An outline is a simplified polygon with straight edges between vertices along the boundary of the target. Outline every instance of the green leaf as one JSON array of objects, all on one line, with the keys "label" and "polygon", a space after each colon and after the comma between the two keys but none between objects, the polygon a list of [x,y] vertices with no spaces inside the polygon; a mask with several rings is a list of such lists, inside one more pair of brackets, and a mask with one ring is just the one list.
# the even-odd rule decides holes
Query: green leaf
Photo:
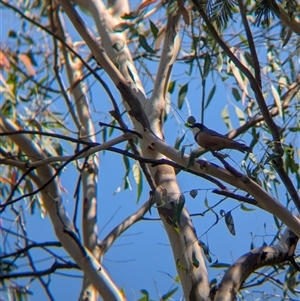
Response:
[{"label": "green leaf", "polygon": [[251,54],[247,51],[245,51],[244,54],[244,56],[248,64],[253,68],[254,68],[254,65],[253,60]]},{"label": "green leaf", "polygon": [[171,94],[174,92],[176,81],[173,81],[169,83],[168,88],[168,92]]},{"label": "green leaf", "polygon": [[122,32],[129,28],[129,27],[128,23],[124,22],[122,23],[120,23],[113,27],[113,31],[118,32]]},{"label": "green leaf", "polygon": [[125,176],[124,181],[124,190],[128,189],[132,190],[132,188],[129,177],[127,176]]},{"label": "green leaf", "polygon": [[107,138],[107,129],[105,126],[102,131],[102,136],[103,142],[106,142]]},{"label": "green leaf", "polygon": [[233,218],[230,211],[225,214],[225,222],[228,229],[230,233],[234,236],[236,235],[234,223]]},{"label": "green leaf", "polygon": [[125,14],[121,16],[121,18],[127,20],[131,20],[136,18],[140,15],[139,12],[140,11],[133,11],[127,14],[126,12]]},{"label": "green leaf", "polygon": [[241,99],[241,97],[238,89],[234,88],[232,88],[232,93],[236,101],[240,101]]},{"label": "green leaf", "polygon": [[146,289],[142,289],[140,290],[141,294],[145,296],[144,298],[139,299],[139,301],[149,301],[149,293]]},{"label": "green leaf", "polygon": [[157,39],[159,30],[158,29],[154,23],[150,20],[149,19],[150,27],[151,31],[155,39]]},{"label": "green leaf", "polygon": [[182,107],[188,90],[188,83],[187,83],[181,87],[178,94],[178,108],[181,110]]},{"label": "green leaf", "polygon": [[209,105],[215,93],[216,89],[216,85],[214,85],[211,90],[208,96],[204,109],[206,109]]},{"label": "green leaf", "polygon": [[172,17],[176,15],[179,8],[179,6],[177,2],[178,1],[168,1],[168,5],[166,11],[166,13],[167,15]]},{"label": "green leaf", "polygon": [[142,191],[142,175],[140,167],[138,162],[137,161],[134,165],[133,163],[132,170],[134,179],[137,185],[137,201],[136,201],[138,204]]},{"label": "green leaf", "polygon": [[231,124],[230,117],[229,119],[229,114],[227,106],[227,104],[222,111],[221,114],[221,115],[228,129],[231,131],[233,128]]},{"label": "green leaf", "polygon": [[216,286],[217,284],[217,280],[218,279],[214,278],[210,281],[210,286],[211,288]]},{"label": "green leaf", "polygon": [[278,109],[279,116],[282,117],[283,115],[281,100],[280,96],[277,90],[273,85],[272,83],[271,85],[271,91],[276,105]]},{"label": "green leaf", "polygon": [[207,53],[204,60],[204,64],[203,79],[206,79],[209,73],[211,64],[211,58],[209,54]]},{"label": "green leaf", "polygon": [[180,219],[182,210],[185,204],[185,196],[182,194],[180,194],[178,203],[175,206],[175,220],[172,221],[176,223],[174,224],[180,225]]},{"label": "green leaf", "polygon": [[200,265],[200,264],[196,256],[194,251],[193,250],[192,257],[192,263],[197,269]]},{"label": "green leaf", "polygon": [[282,157],[280,154],[275,154],[277,153],[273,154],[272,154],[268,156],[264,162],[264,165],[268,164],[269,162],[275,159],[278,159]]},{"label": "green leaf", "polygon": [[204,202],[205,207],[210,209],[212,207],[209,206],[207,197],[205,197]]},{"label": "green leaf", "polygon": [[220,73],[222,71],[223,63],[223,58],[222,53],[218,53],[217,58],[217,69]]},{"label": "green leaf", "polygon": [[178,289],[178,287],[175,287],[175,288],[166,293],[167,294],[162,295],[161,299],[162,301],[166,301],[170,299],[171,299],[171,297],[175,294]]},{"label": "green leaf", "polygon": [[176,139],[174,148],[178,150],[185,137],[185,132],[181,138],[177,137],[179,138]]},{"label": "green leaf", "polygon": [[13,38],[17,38],[17,33],[13,30],[9,30],[8,35],[8,37]]},{"label": "green leaf", "polygon": [[118,52],[120,52],[123,48],[124,50],[124,46],[126,46],[122,43],[117,42],[113,44],[112,47]]},{"label": "green leaf", "polygon": [[237,117],[238,117],[240,126],[244,124],[245,122],[245,118],[244,113],[239,107],[235,106],[235,110]]},{"label": "green leaf", "polygon": [[202,150],[198,148],[197,148],[193,150],[190,155],[188,165],[187,164],[186,169],[190,169],[188,168],[190,167],[194,164],[194,160],[202,153]]},{"label": "green leaf", "polygon": [[125,166],[126,172],[125,177],[128,176],[130,169],[130,162],[127,156],[123,156],[123,161]]},{"label": "green leaf", "polygon": [[148,52],[154,54],[157,52],[151,48],[148,43],[144,35],[139,34],[139,43],[142,48]]},{"label": "green leaf", "polygon": [[129,75],[134,83],[136,83],[135,80],[134,76],[128,65],[127,66],[127,70],[129,74]]},{"label": "green leaf", "polygon": [[210,254],[210,252],[208,247],[204,242],[200,240],[199,243],[199,244],[201,247],[207,260],[211,263],[212,261]]},{"label": "green leaf", "polygon": [[[108,136],[111,137],[112,133],[113,135],[114,128],[112,127],[109,128]],[[115,124],[116,126],[116,122],[114,119],[111,124],[114,126]]]},{"label": "green leaf", "polygon": [[198,192],[198,190],[196,189],[194,189],[190,191],[190,195],[193,199],[194,198],[197,196]]},{"label": "green leaf", "polygon": [[253,208],[249,208],[247,207],[243,204],[241,204],[240,208],[245,211],[251,212],[249,211],[255,211],[255,209]]},{"label": "green leaf", "polygon": [[188,273],[188,269],[180,263],[180,259],[177,259],[176,264],[178,268],[185,271],[186,273],[187,275]]}]

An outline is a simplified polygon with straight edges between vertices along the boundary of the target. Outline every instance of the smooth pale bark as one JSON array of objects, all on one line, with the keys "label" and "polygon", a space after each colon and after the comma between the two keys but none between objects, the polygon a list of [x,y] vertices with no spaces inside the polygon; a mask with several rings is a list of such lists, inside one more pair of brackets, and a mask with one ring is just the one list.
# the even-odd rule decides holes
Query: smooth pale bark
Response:
[{"label": "smooth pale bark", "polygon": [[[92,40],[94,40],[78,18],[74,16],[74,11],[65,0],[60,2],[75,26],[86,42],[94,54],[98,53],[101,61],[100,65],[106,70],[116,84],[122,82],[120,89],[127,109],[131,117],[136,130],[142,133],[145,126],[153,131],[157,137],[163,138],[163,117],[165,105],[165,95],[172,65],[176,58],[180,47],[180,41],[177,34],[180,17],[180,13],[174,17],[169,16],[163,49],[161,62],[158,70],[158,76],[151,99],[146,101],[143,89],[126,44],[125,33],[115,33],[112,28],[118,24],[108,13],[102,1],[76,1],[91,13],[102,41],[102,46],[109,57],[102,52],[96,51],[96,46]],[[164,205],[159,207],[159,213],[163,216],[162,220],[168,235],[172,248],[177,269],[182,285],[186,300],[206,300],[209,290],[209,283],[204,258],[191,220],[186,208],[181,211],[180,226],[181,230],[179,235],[167,221],[169,217],[174,218],[173,206],[178,203],[181,192],[178,186],[176,176],[173,168],[167,165],[163,165],[149,168],[157,186],[167,191],[168,196]],[[145,158],[158,159],[165,158],[160,153],[150,148],[142,139],[141,144],[142,153]],[[133,97],[127,97],[127,92],[132,93],[137,100],[134,106],[127,101]],[[118,71],[109,63],[109,58],[113,63],[117,57],[117,66],[123,77],[118,75]],[[200,263],[197,268],[193,263],[193,258],[197,258]],[[128,81],[133,89],[128,87],[131,91],[127,91]],[[119,52],[116,45],[122,45]],[[122,87],[126,90],[122,93]],[[178,260],[182,261],[179,266]],[[127,73],[129,68],[131,74]]]},{"label": "smooth pale bark", "polygon": [[274,246],[265,246],[260,248],[256,248],[241,257],[228,269],[223,277],[221,282],[217,289],[214,297],[214,301],[232,301],[236,300],[236,294],[240,289],[244,282],[253,272],[261,267],[280,264],[290,260],[291,256],[293,256],[299,239],[290,229],[286,229],[280,239],[278,244]]},{"label": "smooth pale bark", "polygon": [[[88,249],[81,245],[78,238],[72,223],[68,216],[63,204],[60,188],[56,178],[49,183],[49,185],[40,192],[42,197],[43,204],[47,211],[51,220],[55,233],[64,248],[89,278],[104,300],[124,301],[124,297],[111,279],[105,269],[101,266],[99,262]],[[20,147],[25,154],[33,161],[45,158],[45,156],[43,152],[36,143],[27,136],[23,134],[18,135],[13,135],[10,137],[13,142]],[[55,171],[51,165],[41,165],[36,170],[40,183],[45,183],[53,176]],[[0,115],[0,129],[3,131],[18,131],[19,128],[10,120],[6,119]]]}]

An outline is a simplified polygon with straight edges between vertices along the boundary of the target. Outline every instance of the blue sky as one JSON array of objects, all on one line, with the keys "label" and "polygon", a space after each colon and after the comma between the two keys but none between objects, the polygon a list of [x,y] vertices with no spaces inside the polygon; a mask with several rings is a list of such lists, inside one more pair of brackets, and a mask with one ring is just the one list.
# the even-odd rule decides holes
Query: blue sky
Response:
[{"label": "blue sky", "polygon": [[[160,295],[166,293],[169,289],[179,286],[175,300],[179,300],[183,296],[180,287],[174,280],[177,274],[173,257],[167,236],[160,221],[141,221],[134,225],[119,238],[104,257],[103,264],[119,287],[124,289],[128,300],[134,300],[140,297],[139,289],[145,289],[149,291],[152,299],[158,300]],[[249,252],[253,236],[257,236],[254,240],[254,245],[258,247],[264,242],[269,243],[277,231],[272,216],[257,208],[247,205],[255,211],[248,212],[241,210],[237,201],[227,200],[215,209],[218,214],[221,210],[232,211],[236,230],[236,236],[230,235],[223,218],[208,231],[215,221],[215,215],[207,212],[204,216],[193,217],[193,222],[199,238],[209,246],[213,262],[232,263],[245,253]],[[107,152],[100,154],[100,168],[98,192],[98,218],[99,234],[100,240],[125,218],[137,210],[140,205],[148,199],[150,190],[144,178],[143,183],[143,192],[138,205],[136,202],[136,185],[131,173],[130,177],[132,188],[115,193],[118,187],[123,188],[124,166],[121,155]],[[200,120],[200,104],[202,89],[199,74],[194,72],[191,77],[186,74],[188,66],[181,62],[174,67],[172,80],[176,79],[176,88],[170,99],[173,104],[171,112],[165,125],[165,135],[167,144],[174,145],[177,137],[181,137],[187,130],[183,125],[190,113]],[[228,107],[234,129],[240,125],[235,113],[235,105],[244,110],[242,105],[234,100],[230,87],[235,87],[231,77],[224,82],[220,80],[220,76],[226,76],[226,69],[217,76],[209,74],[206,87],[207,96],[213,85],[217,85],[216,93],[209,107],[205,112],[205,125],[221,133],[226,133],[228,130],[221,116],[224,106]],[[202,213],[207,209],[203,203],[206,197],[210,206],[216,204],[222,197],[212,194],[210,189],[215,187],[210,183],[182,170],[178,176],[178,183],[186,198],[186,206],[191,214]],[[50,288],[56,300],[77,299],[81,286],[81,278],[73,279],[65,275],[80,275],[80,273],[66,271],[60,272],[51,278]],[[22,201],[26,219],[26,227],[30,238],[36,242],[51,241],[56,241],[48,215],[44,219],[36,212],[32,217],[26,209],[26,202]],[[112,108],[109,100],[97,82],[92,85],[92,109],[96,130],[100,129],[97,125],[98,121],[109,122],[111,118],[108,113]],[[64,203],[71,218],[74,210],[74,202],[73,195],[78,176],[72,163],[61,175],[61,184],[67,192],[63,194]],[[186,101],[181,111],[176,109],[179,86],[189,82],[189,87]],[[35,260],[42,260],[36,267],[41,269],[49,267],[53,264],[53,258],[45,253],[33,252]],[[44,299],[44,292],[36,279],[29,288],[34,294],[30,300],[34,301]],[[240,166],[244,156],[236,151],[230,151],[228,160],[236,167]],[[223,269],[208,268],[210,280],[217,278],[219,282],[223,273]],[[52,103],[52,108],[62,112],[65,108],[62,98]],[[194,143],[192,134],[189,130],[182,145]],[[259,157],[263,155],[263,146],[257,145],[254,150],[255,156]],[[120,96],[109,80],[107,80],[114,95],[121,105]],[[146,218],[158,218],[157,210],[153,207],[150,214],[146,214]],[[189,191],[193,189],[199,189],[198,196],[193,200],[189,195]],[[15,19],[10,12],[5,18],[11,26]],[[285,189],[280,185],[279,193],[285,203]],[[151,72],[156,72],[157,64],[152,62],[149,66]],[[208,154],[204,154],[204,158],[218,164],[220,164]],[[249,144],[251,136],[247,133],[241,138]],[[78,38],[71,25],[68,24],[71,36]],[[145,87],[145,91],[151,91],[151,81]],[[90,76],[87,83],[92,84],[95,80]],[[70,154],[72,149],[69,145],[64,145]],[[98,142],[103,141],[100,133],[97,137]],[[10,248],[14,248],[14,239],[12,239]],[[258,287],[258,291],[266,290],[269,286],[266,288]],[[92,23],[88,22],[89,28],[94,28]],[[187,152],[196,147],[195,143]],[[59,254],[66,255],[63,251],[59,250]],[[120,134],[114,131],[113,137]],[[120,144],[119,148],[124,148],[124,144]],[[266,56],[262,51],[259,55]],[[6,210],[9,218],[11,214]],[[3,35],[2,40],[7,39]],[[70,118],[65,122],[71,122]],[[132,166],[134,161],[130,160]]]}]

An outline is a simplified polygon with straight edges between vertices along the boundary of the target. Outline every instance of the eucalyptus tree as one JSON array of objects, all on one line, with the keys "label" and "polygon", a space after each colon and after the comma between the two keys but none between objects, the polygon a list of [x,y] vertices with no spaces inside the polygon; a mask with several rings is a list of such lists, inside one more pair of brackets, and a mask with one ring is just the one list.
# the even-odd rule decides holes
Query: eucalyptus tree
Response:
[{"label": "eucalyptus tree", "polygon": [[[298,56],[300,41],[299,4],[295,1],[174,1],[84,1],[80,0],[38,1],[1,1],[2,14],[8,25],[1,47],[1,113],[0,118],[1,140],[1,205],[2,216],[1,279],[6,296],[28,297],[32,279],[38,279],[49,300],[55,300],[51,280],[59,269],[71,269],[83,275],[79,300],[97,300],[99,294],[103,300],[125,300],[126,296],[103,264],[107,252],[121,235],[151,211],[156,210],[170,244],[181,290],[169,289],[160,299],[165,301],[176,293],[188,300],[235,300],[237,296],[246,297],[246,289],[269,282],[283,291],[279,297],[293,300],[292,295],[299,296],[297,244],[300,233],[299,162],[299,92],[300,82]],[[232,236],[236,231],[231,210],[216,212],[228,199],[236,200],[239,208],[249,215],[257,208],[274,217],[276,232],[267,244],[251,249],[232,264],[212,263],[213,252],[198,233],[206,231],[195,227],[185,199],[188,195],[207,207],[202,214],[213,213],[216,219],[206,234],[223,218]],[[99,190],[115,179],[113,163],[106,175],[99,178],[101,169],[100,152],[105,163],[110,152],[124,159],[124,186],[115,192],[131,188],[130,177],[134,178],[137,197],[137,209],[104,236],[99,235]],[[253,152],[241,158],[233,152],[208,152],[194,145],[187,127],[197,120],[203,123],[218,124],[219,118],[228,127],[228,139],[239,139],[243,134]],[[57,241],[34,241],[25,226],[37,211],[51,221]],[[49,253],[56,262],[46,270],[38,270],[33,251]],[[186,192],[181,191],[178,182],[179,173],[188,181],[192,174],[199,177],[199,187]],[[66,184],[74,190],[74,212],[66,205]],[[227,269],[218,280],[209,277],[210,270],[222,267]],[[222,200],[211,205],[207,200],[207,194],[222,195]],[[151,191],[142,205],[139,201],[145,190]],[[28,262],[28,270],[21,269],[23,256]],[[144,257],[163,259],[149,251]],[[57,247],[62,248],[70,259],[55,251]],[[143,290],[141,300],[149,300],[148,292]],[[221,114],[209,113],[222,107]],[[177,135],[175,147],[169,142]],[[208,182],[215,187],[212,191],[207,188]],[[72,176],[64,177],[69,169]],[[83,223],[78,226],[78,215]],[[223,245],[217,250],[222,255]],[[30,280],[24,285],[23,278]]]}]

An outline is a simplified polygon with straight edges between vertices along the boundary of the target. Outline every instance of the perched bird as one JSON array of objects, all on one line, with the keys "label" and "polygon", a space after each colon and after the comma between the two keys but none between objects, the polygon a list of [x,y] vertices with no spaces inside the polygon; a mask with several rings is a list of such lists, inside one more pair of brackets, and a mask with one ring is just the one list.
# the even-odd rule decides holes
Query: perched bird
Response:
[{"label": "perched bird", "polygon": [[235,149],[239,151],[244,153],[247,152],[252,152],[252,149],[245,144],[239,143],[215,131],[208,129],[207,127],[200,123],[194,123],[194,124],[190,126],[194,135],[194,138],[198,145],[199,145],[203,148],[212,151],[218,151],[224,149]]}]

